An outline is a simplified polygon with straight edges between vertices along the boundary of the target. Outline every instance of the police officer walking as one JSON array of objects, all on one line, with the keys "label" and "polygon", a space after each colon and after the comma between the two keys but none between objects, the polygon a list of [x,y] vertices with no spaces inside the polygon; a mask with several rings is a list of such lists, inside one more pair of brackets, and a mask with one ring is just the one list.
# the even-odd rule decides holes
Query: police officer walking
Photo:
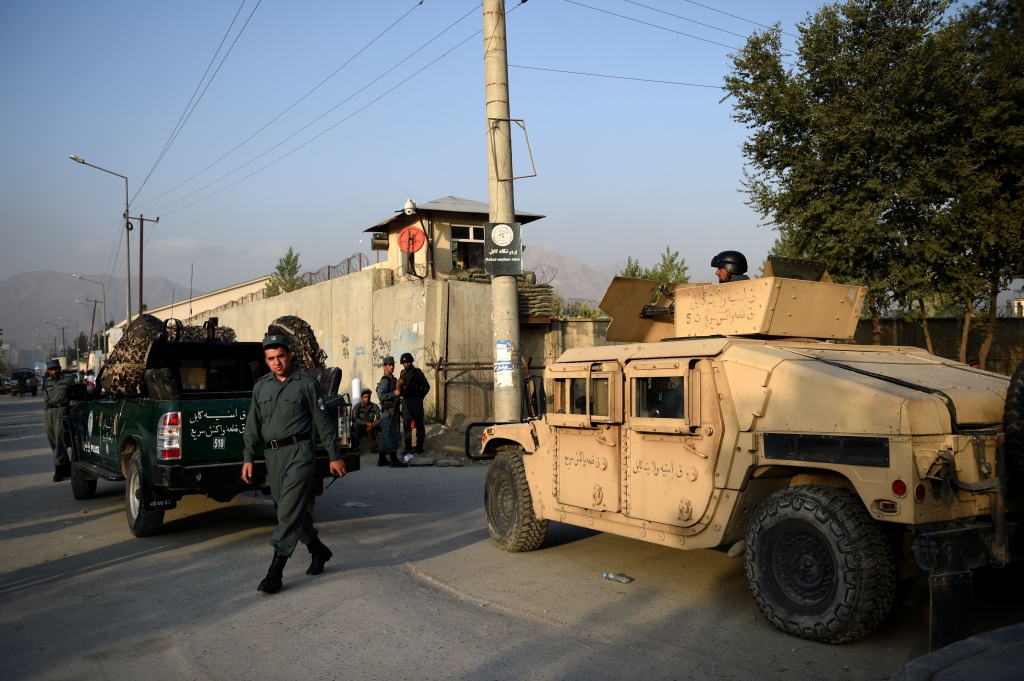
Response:
[{"label": "police officer walking", "polygon": [[[46,433],[53,455],[54,472],[53,481],[57,483],[70,476],[70,461],[64,441],[65,431],[64,420],[66,409],[70,402],[69,393],[72,382],[71,376],[66,374],[61,377],[61,369],[59,360],[49,360],[45,366],[45,372],[49,378],[44,387],[44,418]],[[25,388],[21,392],[23,397]]]},{"label": "police officer walking", "polygon": [[256,589],[263,594],[274,594],[282,588],[284,567],[299,541],[306,545],[311,555],[311,562],[306,574],[319,575],[332,554],[319,538],[308,509],[314,478],[314,446],[311,438],[313,424],[329,453],[331,474],[341,478],[347,473],[337,445],[336,424],[328,415],[319,382],[294,366],[287,340],[283,335],[269,335],[263,341],[264,356],[271,373],[260,378],[255,385],[245,427],[242,478],[246,484],[252,484],[253,460],[259,444],[263,442],[271,492],[277,505],[278,524],[270,540],[275,555],[266,576]]},{"label": "police officer walking", "polygon": [[[424,449],[425,434],[423,400],[430,390],[429,383],[421,370],[413,365],[413,354],[406,352],[400,358],[403,368],[399,380],[399,385],[402,391],[403,405],[404,454],[423,454]],[[416,433],[416,446],[412,445],[412,430],[414,426]]]},{"label": "police officer walking", "polygon": [[379,452],[379,447],[381,423],[381,409],[371,401],[372,391],[368,389],[363,389],[360,401],[353,409],[352,415],[353,423],[353,444],[357,450],[364,435],[370,440],[370,453],[379,453],[378,463],[378,466],[385,466],[389,463],[386,457]]},{"label": "police officer walking", "polygon": [[390,459],[389,467],[398,468],[404,468],[408,464],[398,459],[399,428],[401,415],[400,406],[402,391],[394,374],[394,368],[395,364],[393,356],[386,356],[382,362],[384,373],[377,386],[376,391],[380,403],[382,435],[379,450],[379,465],[383,465],[382,460]]},{"label": "police officer walking", "polygon": [[716,273],[720,283],[743,281],[751,279],[745,274],[748,268],[745,256],[740,252],[731,250],[727,250],[720,253],[713,258],[711,262],[711,266],[717,268]]}]

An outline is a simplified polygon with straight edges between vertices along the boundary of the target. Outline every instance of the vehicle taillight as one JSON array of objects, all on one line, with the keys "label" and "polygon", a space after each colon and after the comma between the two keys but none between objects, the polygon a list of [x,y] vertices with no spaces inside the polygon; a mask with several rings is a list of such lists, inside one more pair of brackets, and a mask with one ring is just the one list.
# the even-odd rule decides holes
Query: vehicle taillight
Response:
[{"label": "vehicle taillight", "polygon": [[161,417],[157,430],[157,447],[158,459],[181,459],[181,412],[168,412]]},{"label": "vehicle taillight", "polygon": [[924,500],[926,490],[924,484],[918,484],[915,489],[915,496],[916,500],[920,502]]},{"label": "vehicle taillight", "polygon": [[895,496],[902,498],[906,495],[907,491],[907,485],[903,480],[899,479],[895,479],[892,483],[892,490]]}]

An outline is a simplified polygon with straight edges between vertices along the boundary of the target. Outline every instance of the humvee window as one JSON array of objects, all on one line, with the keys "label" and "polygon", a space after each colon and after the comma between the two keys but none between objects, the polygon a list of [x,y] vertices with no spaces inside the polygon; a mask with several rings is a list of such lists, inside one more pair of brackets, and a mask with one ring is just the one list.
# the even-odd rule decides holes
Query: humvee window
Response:
[{"label": "humvee window", "polygon": [[609,378],[594,378],[591,384],[591,392],[590,415],[596,416],[606,417],[610,415],[609,408]]},{"label": "humvee window", "polygon": [[180,364],[181,384],[183,389],[188,390],[206,390],[206,368],[202,359],[181,359]]},{"label": "humvee window", "polygon": [[685,419],[686,415],[684,407],[683,376],[672,376],[670,377],[642,377],[634,379],[636,394],[635,404],[636,408],[635,417],[642,418]]},{"label": "humvee window", "polygon": [[578,415],[587,415],[586,378],[568,379],[569,385],[569,409],[568,413]]}]

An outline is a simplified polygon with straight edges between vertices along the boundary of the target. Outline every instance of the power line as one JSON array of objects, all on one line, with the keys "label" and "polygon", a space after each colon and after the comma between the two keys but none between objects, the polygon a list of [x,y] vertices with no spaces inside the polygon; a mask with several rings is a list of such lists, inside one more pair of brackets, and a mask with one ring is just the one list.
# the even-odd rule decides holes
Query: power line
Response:
[{"label": "power line", "polygon": [[309,96],[326,83],[362,53],[387,33],[416,9],[423,4],[424,0],[420,0],[389,26],[370,41],[327,77],[263,126],[247,138],[210,164],[182,182],[163,193],[147,201],[140,208],[150,204],[172,192],[205,172],[248,142]]},{"label": "power line", "polygon": [[[742,21],[766,28],[773,28],[773,27],[732,14],[707,5],[702,4],[693,0],[683,0],[690,4],[698,6]],[[793,38],[799,39],[799,37],[784,31],[779,30],[781,33]]]},{"label": "power line", "polygon": [[658,80],[642,78],[630,77],[582,72],[520,65],[508,64],[509,68],[516,68],[586,76],[616,79],[683,86],[717,89],[722,90],[721,86],[699,84],[671,81]]},{"label": "power line", "polygon": [[301,128],[262,153],[239,166],[233,170],[191,192],[152,210],[159,210],[179,202],[221,181],[273,151],[313,125],[352,99],[382,79],[468,17],[479,8],[477,4],[465,14],[386,71]]},{"label": "power line", "polygon": [[[371,101],[294,149],[246,176],[198,200],[169,212],[165,215],[169,215],[194,205],[240,183],[294,153],[358,114],[428,69],[446,56],[460,47],[470,40],[483,33],[482,28],[466,38],[426,65]],[[521,2],[506,12],[506,16],[520,7],[525,3]],[[478,7],[474,7],[471,11],[475,11]]]},{"label": "power line", "polygon": [[[263,0],[257,0],[256,5],[245,22],[221,60],[213,74],[210,78],[196,100],[193,105],[190,99],[191,109],[186,105],[187,114],[173,132],[151,169],[133,197],[132,202],[136,198],[151,176],[189,119],[210,86],[248,24],[255,12]],[[228,31],[225,35],[225,40],[231,29],[230,25]],[[236,20],[232,20],[232,27],[235,21]],[[223,45],[224,39],[222,39],[221,46]],[[246,0],[243,0],[243,7]],[[217,53],[214,54],[215,60]],[[219,53],[220,45],[217,52]],[[240,5],[239,11],[242,9]],[[200,85],[203,85],[201,80]]]},{"label": "power line", "polygon": [[624,2],[646,8],[652,11],[670,16],[689,22],[693,23],[735,36],[745,39],[749,36],[736,33],[708,24],[675,14],[631,0],[623,0]]},{"label": "power line", "polygon": [[669,28],[605,10],[581,3],[574,0],[565,0],[565,2],[627,20],[669,32],[730,49],[735,50],[740,49],[733,46],[703,38]]}]

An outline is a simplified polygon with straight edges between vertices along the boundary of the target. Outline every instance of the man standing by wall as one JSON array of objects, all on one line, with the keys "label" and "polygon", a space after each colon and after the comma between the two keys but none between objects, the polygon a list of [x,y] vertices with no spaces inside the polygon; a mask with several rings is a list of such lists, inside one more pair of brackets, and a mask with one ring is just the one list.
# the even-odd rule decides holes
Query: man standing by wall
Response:
[{"label": "man standing by wall", "polygon": [[353,442],[354,447],[358,451],[363,435],[367,437],[370,443],[370,453],[379,453],[378,466],[385,466],[389,463],[386,456],[379,452],[379,446],[381,423],[381,409],[371,401],[372,391],[368,389],[364,389],[361,394],[361,400],[353,409],[352,415],[354,427]]},{"label": "man standing by wall", "polygon": [[[49,379],[44,386],[44,418],[46,433],[53,455],[54,472],[53,481],[57,483],[70,476],[70,461],[64,441],[65,430],[64,419],[66,408],[69,404],[69,390],[73,380],[70,375],[61,376],[61,369],[59,360],[49,360],[45,366],[45,372]],[[24,396],[24,386],[20,394]]]},{"label": "man standing by wall", "polygon": [[[430,390],[430,385],[422,371],[413,364],[414,359],[411,353],[402,353],[401,360],[403,370],[398,381],[403,395],[404,454],[423,454],[425,435],[423,400]],[[412,445],[412,430],[414,426],[416,433],[416,445]]]},{"label": "man standing by wall", "polygon": [[390,458],[390,466],[396,468],[407,467],[406,463],[399,460],[397,455],[399,438],[399,421],[401,417],[400,406],[402,391],[398,384],[398,380],[394,375],[394,360],[393,356],[387,356],[382,362],[384,373],[377,386],[376,390],[381,408],[381,420],[382,434],[379,452],[379,459]]},{"label": "man standing by wall", "polygon": [[332,554],[319,538],[308,511],[308,505],[314,481],[315,452],[311,436],[314,423],[330,458],[330,471],[338,478],[346,474],[337,443],[336,424],[329,418],[318,381],[293,366],[287,339],[281,335],[269,335],[263,341],[265,361],[272,372],[256,382],[245,426],[242,477],[246,485],[252,482],[254,454],[259,443],[263,442],[272,495],[277,505],[278,524],[271,538],[274,556],[267,574],[256,590],[265,594],[274,594],[282,588],[284,567],[299,541],[306,545],[311,555],[311,562],[306,574],[319,575]]}]

